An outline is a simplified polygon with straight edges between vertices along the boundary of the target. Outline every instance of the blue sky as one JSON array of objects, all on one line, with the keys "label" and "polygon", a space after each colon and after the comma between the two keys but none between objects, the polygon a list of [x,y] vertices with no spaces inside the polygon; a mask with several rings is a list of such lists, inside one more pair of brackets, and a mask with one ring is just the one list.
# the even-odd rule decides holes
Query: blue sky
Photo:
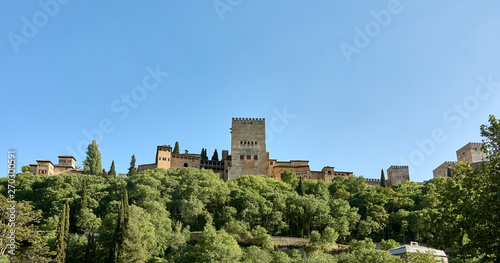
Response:
[{"label": "blue sky", "polygon": [[57,155],[74,154],[80,166],[85,156],[81,154],[92,138],[98,138],[103,167],[107,170],[114,159],[119,172],[126,172],[133,153],[139,164],[154,162],[156,145],[180,143],[180,149],[198,153],[205,147],[209,153],[230,148],[231,117],[266,117],[270,157],[277,160],[308,159],[313,170],[328,166],[369,178],[380,178],[380,169],[386,169],[391,165],[410,165],[410,178],[415,181],[431,180],[432,170],[444,161],[456,159],[456,150],[471,141],[480,141],[479,126],[487,121],[489,114],[500,115],[500,22],[498,1],[319,1],[269,1],[223,0],[190,2],[184,1],[71,1],[42,0],[37,1],[5,1],[0,4],[0,75],[2,124],[0,148],[5,152],[15,148],[19,165],[34,163],[38,159],[47,159],[57,162]]}]

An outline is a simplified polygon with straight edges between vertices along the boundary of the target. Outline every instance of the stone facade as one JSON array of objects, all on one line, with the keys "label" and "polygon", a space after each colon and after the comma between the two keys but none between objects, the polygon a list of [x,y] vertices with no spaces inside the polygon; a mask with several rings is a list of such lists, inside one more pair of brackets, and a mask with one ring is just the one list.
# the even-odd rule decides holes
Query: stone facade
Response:
[{"label": "stone facade", "polygon": [[366,178],[365,181],[368,186],[375,187],[380,186],[381,182],[381,180],[379,179]]},{"label": "stone facade", "polygon": [[442,177],[447,177],[448,175],[448,168],[451,167],[455,166],[455,162],[449,161],[445,161],[445,162],[433,170],[433,178]]},{"label": "stone facade", "polygon": [[393,185],[402,183],[405,181],[410,180],[409,171],[409,167],[407,166],[393,165],[387,169],[387,181],[388,185]]},{"label": "stone facade", "polygon": [[259,174],[268,175],[268,165],[265,136],[265,119],[261,118],[232,118],[231,139],[231,152],[232,160],[229,169],[228,179],[234,179],[241,175],[257,175]]},{"label": "stone facade", "polygon": [[60,159],[57,165],[53,164],[50,160],[37,160],[37,164],[30,164],[30,173],[37,175],[47,175],[51,176],[63,173],[79,173],[83,172],[75,168],[76,160],[73,156],[69,155],[62,155],[57,157]]},{"label": "stone facade", "polygon": [[469,143],[458,150],[457,151],[457,161],[460,162],[466,161],[470,164],[486,161],[488,160],[487,155],[482,149],[482,143],[475,143],[471,142]]}]

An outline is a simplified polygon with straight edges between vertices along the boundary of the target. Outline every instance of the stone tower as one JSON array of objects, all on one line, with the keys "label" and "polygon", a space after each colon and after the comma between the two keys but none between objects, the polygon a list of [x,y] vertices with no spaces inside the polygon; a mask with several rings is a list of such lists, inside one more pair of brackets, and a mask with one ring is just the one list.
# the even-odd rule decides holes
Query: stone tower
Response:
[{"label": "stone tower", "polygon": [[387,178],[391,186],[392,185],[398,184],[402,183],[407,180],[410,180],[409,173],[409,167],[407,166],[391,165],[387,170]]},{"label": "stone tower", "polygon": [[265,118],[232,118],[231,139],[231,159],[228,176],[228,179],[234,179],[242,175],[257,175],[259,174],[268,175],[268,165],[266,149],[265,132]]},{"label": "stone tower", "polygon": [[466,161],[470,164],[478,163],[481,162],[486,161],[488,160],[487,155],[482,149],[482,143],[475,143],[471,142],[461,148],[456,152],[457,156],[457,161],[460,162]]}]

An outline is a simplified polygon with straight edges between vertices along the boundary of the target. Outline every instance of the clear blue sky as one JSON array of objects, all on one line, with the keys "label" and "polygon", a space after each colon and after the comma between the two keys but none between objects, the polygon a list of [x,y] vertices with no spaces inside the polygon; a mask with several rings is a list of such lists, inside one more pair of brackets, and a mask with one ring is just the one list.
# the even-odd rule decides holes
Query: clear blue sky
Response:
[{"label": "clear blue sky", "polygon": [[500,36],[500,1],[306,1],[177,1],[42,1],[3,1],[0,5],[0,27],[1,147],[7,160],[7,149],[16,149],[19,165],[34,163],[38,158],[57,162],[57,155],[74,154],[80,166],[84,158],[77,148],[90,142],[85,134],[98,130],[103,133],[99,143],[103,166],[107,171],[113,159],[119,172],[126,173],[132,153],[136,155],[138,164],[154,162],[156,145],[180,142],[181,150],[200,153],[202,146],[211,155],[215,147],[219,151],[230,148],[231,117],[266,117],[268,132],[268,149],[271,158],[280,160],[301,159],[309,160],[313,171],[328,165],[369,178],[380,178],[380,169],[386,169],[391,165],[410,165],[411,180],[420,181],[432,179],[432,170],[444,161],[457,159],[455,151],[470,141],[480,141],[479,126],[486,122],[489,114],[500,115]]}]

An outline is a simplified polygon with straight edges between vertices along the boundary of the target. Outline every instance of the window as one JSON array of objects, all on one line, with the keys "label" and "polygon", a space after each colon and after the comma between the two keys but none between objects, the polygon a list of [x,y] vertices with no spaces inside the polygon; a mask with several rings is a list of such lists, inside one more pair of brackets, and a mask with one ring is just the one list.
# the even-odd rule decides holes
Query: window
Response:
[{"label": "window", "polygon": [[184,167],[188,167],[188,164],[186,163],[184,163]]},{"label": "window", "polygon": [[163,157],[163,161],[166,161],[167,158],[165,157]]},{"label": "window", "polygon": [[240,144],[243,144],[243,141],[240,141]]},{"label": "window", "polygon": [[251,160],[251,155],[247,155],[247,160]]},{"label": "window", "polygon": [[159,160],[161,160],[161,157],[159,157]]},{"label": "window", "polygon": [[258,155],[254,155],[254,160],[258,160]]},{"label": "window", "polygon": [[257,144],[257,141],[254,143]]},{"label": "window", "polygon": [[244,155],[240,155],[240,160],[243,160],[244,159]]},{"label": "window", "polygon": [[273,162],[271,160],[270,165],[273,165]]}]

